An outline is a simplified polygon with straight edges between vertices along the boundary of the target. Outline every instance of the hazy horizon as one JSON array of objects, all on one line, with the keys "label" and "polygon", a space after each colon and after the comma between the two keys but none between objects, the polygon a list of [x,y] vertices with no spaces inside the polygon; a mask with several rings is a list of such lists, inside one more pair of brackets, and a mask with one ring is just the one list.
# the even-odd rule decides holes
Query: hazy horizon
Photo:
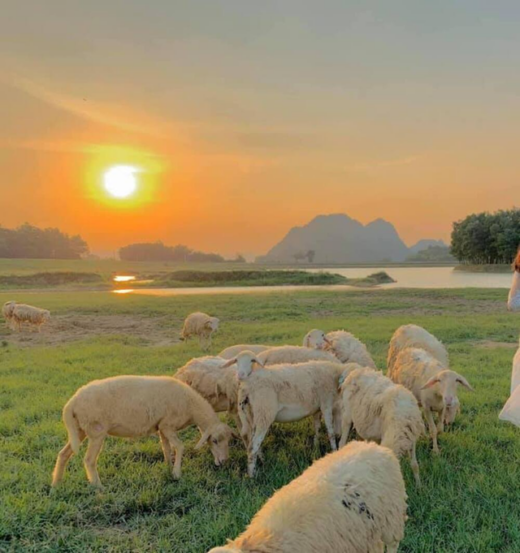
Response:
[{"label": "hazy horizon", "polygon": [[[513,208],[518,175],[514,149],[520,137],[520,76],[516,70],[520,57],[520,5],[474,1],[423,3],[373,1],[362,7],[349,2],[293,0],[257,3],[229,0],[183,2],[158,0],[145,3],[135,0],[80,3],[53,0],[43,3],[7,0],[0,23],[0,100],[3,105],[0,132],[2,226],[14,227],[26,222],[42,227],[56,226],[71,234],[81,234],[94,252],[107,252],[134,241],[162,241],[231,256],[238,252],[262,255],[294,226],[304,225],[318,214],[345,213],[364,224],[380,217],[392,223],[408,246],[423,238],[449,240],[452,222],[477,211]],[[123,201],[108,197],[103,189],[103,172],[116,165],[131,165],[140,169],[136,197]]]}]

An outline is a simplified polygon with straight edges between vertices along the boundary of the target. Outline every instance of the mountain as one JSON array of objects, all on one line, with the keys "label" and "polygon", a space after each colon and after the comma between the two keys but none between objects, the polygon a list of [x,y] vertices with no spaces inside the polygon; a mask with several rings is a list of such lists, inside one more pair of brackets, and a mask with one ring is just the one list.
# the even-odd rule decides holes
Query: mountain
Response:
[{"label": "mountain", "polygon": [[424,239],[419,241],[415,244],[409,248],[410,255],[414,255],[423,250],[425,250],[432,246],[439,246],[445,248],[449,246],[442,240]]},{"label": "mountain", "polygon": [[378,219],[368,224],[364,225],[344,214],[318,215],[305,226],[292,228],[285,237],[264,256],[257,258],[257,262],[264,263],[292,263],[296,260],[305,258],[319,264],[400,262],[405,260],[411,252],[400,238],[394,226],[390,223],[382,219]]}]

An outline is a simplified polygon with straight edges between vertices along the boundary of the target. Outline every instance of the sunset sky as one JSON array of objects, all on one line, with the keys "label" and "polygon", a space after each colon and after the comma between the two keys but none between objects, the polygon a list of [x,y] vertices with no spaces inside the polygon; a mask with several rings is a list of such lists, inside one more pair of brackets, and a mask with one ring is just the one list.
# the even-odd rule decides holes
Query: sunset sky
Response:
[{"label": "sunset sky", "polygon": [[[318,214],[343,212],[364,223],[380,217],[390,220],[408,245],[423,237],[449,239],[452,222],[474,211],[510,208],[519,203],[520,154],[520,3],[511,1],[467,0],[368,0],[363,2],[344,0],[88,0],[4,0],[0,22],[0,225],[11,228],[26,221],[39,226],[57,226],[69,233],[83,235],[93,251],[108,252],[133,241],[162,241],[225,254],[262,254],[284,236],[291,226],[304,224]],[[139,167],[137,195],[127,200],[110,199],[103,188],[102,173],[116,164]]]}]

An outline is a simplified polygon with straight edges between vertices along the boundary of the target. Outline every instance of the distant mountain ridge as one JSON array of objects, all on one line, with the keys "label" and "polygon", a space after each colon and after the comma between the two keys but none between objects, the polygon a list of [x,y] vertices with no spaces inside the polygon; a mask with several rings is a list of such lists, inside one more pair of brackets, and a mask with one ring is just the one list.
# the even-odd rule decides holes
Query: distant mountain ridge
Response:
[{"label": "distant mountain ridge", "polygon": [[308,261],[321,264],[402,262],[411,254],[426,248],[431,245],[438,245],[442,241],[430,240],[422,240],[413,246],[416,250],[407,247],[392,224],[380,218],[368,224],[364,225],[345,214],[318,215],[305,225],[291,228],[286,236],[265,255],[257,258],[258,263],[292,263],[307,258]]}]

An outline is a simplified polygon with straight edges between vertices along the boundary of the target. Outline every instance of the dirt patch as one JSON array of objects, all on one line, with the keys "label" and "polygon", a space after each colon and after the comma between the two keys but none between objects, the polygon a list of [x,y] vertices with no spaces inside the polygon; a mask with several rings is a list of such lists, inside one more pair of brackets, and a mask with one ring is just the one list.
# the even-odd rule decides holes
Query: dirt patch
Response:
[{"label": "dirt patch", "polygon": [[93,337],[122,336],[141,339],[144,345],[157,346],[168,346],[179,342],[179,332],[166,317],[142,317],[134,315],[90,315],[72,312],[64,315],[53,316],[50,322],[42,327],[41,334],[25,325],[22,333],[6,330],[6,334],[0,335],[0,340],[23,347],[49,346],[78,341]]},{"label": "dirt patch", "polygon": [[511,349],[513,350],[518,349],[518,343],[503,342],[488,340],[475,341],[473,345],[487,349],[495,349],[500,348],[507,349]]}]

